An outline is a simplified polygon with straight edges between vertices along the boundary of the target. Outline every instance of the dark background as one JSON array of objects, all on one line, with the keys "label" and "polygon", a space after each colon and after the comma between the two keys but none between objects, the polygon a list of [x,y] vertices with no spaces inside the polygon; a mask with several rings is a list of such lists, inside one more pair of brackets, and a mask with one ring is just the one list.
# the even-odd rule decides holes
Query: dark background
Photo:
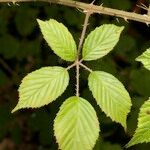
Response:
[{"label": "dark background", "polygon": [[[69,71],[71,78],[70,84],[64,94],[52,103],[39,109],[23,109],[11,115],[11,111],[18,102],[18,94],[17,90],[22,79],[26,75],[30,72],[44,66],[52,66],[57,65],[66,67],[69,63],[62,60],[52,52],[44,40],[37,24],[36,19],[48,20],[48,19],[53,18],[67,26],[70,31],[78,44],[84,18],[84,14],[75,8],[71,8],[54,4],[42,3],[21,3],[18,5],[0,3],[0,150],[56,150],[58,149],[53,132],[53,121],[59,109],[59,107],[65,99],[75,94],[75,70],[73,69]],[[91,61],[85,64],[94,70],[103,70],[112,74],[118,78],[125,86],[131,96],[133,105],[131,113],[128,116],[127,124],[129,129],[125,133],[120,124],[113,122],[103,113],[97,105],[88,89],[87,82],[88,72],[81,70],[80,81],[80,92],[81,96],[90,102],[97,111],[97,115],[101,125],[101,131],[100,136],[95,147],[95,150],[124,150],[123,146],[128,142],[133,134],[137,124],[137,120],[139,109],[145,100],[147,100],[150,95],[150,72],[143,67],[141,63],[135,61],[135,58],[138,56],[150,46],[150,29],[146,24],[132,21],[126,22],[120,18],[118,23],[117,18],[104,15],[95,14],[90,18],[90,22],[87,33],[88,33],[96,27],[106,23],[112,23],[121,26],[126,26],[117,45],[112,52],[103,58],[96,61]],[[148,6],[148,1],[144,0],[101,0],[94,2],[99,6],[102,2],[104,6],[145,14],[147,12],[135,5],[142,3]],[[150,150],[150,144],[139,144],[139,145],[131,147],[130,150]],[[84,2],[90,2],[92,1],[84,0]]]}]

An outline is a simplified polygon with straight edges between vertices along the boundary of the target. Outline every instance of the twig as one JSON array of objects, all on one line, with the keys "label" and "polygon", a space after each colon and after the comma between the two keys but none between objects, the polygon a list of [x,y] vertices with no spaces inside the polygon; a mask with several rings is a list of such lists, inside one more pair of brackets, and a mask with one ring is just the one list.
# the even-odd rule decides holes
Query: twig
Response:
[{"label": "twig", "polygon": [[[101,5],[102,6],[93,5],[91,10],[95,13],[105,14],[107,15],[114,16],[122,18],[126,20],[132,20],[145,23],[148,24],[150,24],[150,16],[146,15],[147,14],[143,15],[132,12],[128,12],[121,10],[115,9],[104,7]],[[43,2],[54,3],[68,6],[78,8],[84,10],[89,10],[91,6],[91,5],[86,3],[74,1],[72,0],[0,0],[0,4],[1,2],[10,3],[12,2],[14,4],[20,2]]]},{"label": "twig", "polygon": [[84,39],[86,31],[88,25],[88,21],[91,14],[91,13],[92,12],[88,11],[87,10],[84,22],[83,28],[80,39],[78,49],[78,57],[79,57],[82,46]]},{"label": "twig", "polygon": [[75,66],[76,66],[76,62],[74,62],[74,63],[67,67],[66,70],[69,70]]},{"label": "twig", "polygon": [[84,64],[80,63],[81,66],[90,72],[92,72],[92,70],[86,66]]},{"label": "twig", "polygon": [[139,5],[137,5],[138,7],[143,9],[147,11],[147,15],[150,16],[150,4],[148,8],[146,5],[142,4]]},{"label": "twig", "polygon": [[79,71],[80,67],[79,69],[78,59],[77,58],[76,69],[76,96],[79,97],[79,74],[80,76]]},{"label": "twig", "polygon": [[147,11],[148,11],[147,14],[150,18],[150,5],[149,3],[149,7]]},{"label": "twig", "polygon": [[88,25],[88,21],[90,16],[92,13],[91,8],[92,10],[93,3],[91,3],[90,6],[91,6],[88,10],[84,10],[84,14],[85,12],[86,14],[83,27],[79,43],[78,48],[77,56],[76,61],[76,96],[79,97],[79,80],[80,72],[79,71],[80,67],[80,63],[79,56],[80,58],[80,53],[82,46],[85,36],[86,30]]},{"label": "twig", "polygon": [[136,7],[137,5],[138,7],[143,9],[145,10],[149,9],[143,4],[138,5],[137,3]]}]

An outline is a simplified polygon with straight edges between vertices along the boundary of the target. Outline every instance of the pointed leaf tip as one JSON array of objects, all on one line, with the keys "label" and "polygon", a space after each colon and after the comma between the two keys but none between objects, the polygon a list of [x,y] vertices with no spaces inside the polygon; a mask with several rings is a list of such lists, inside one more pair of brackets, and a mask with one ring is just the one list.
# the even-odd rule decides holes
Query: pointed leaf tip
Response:
[{"label": "pointed leaf tip", "polygon": [[10,112],[13,113],[19,109],[18,107],[17,109],[17,106]]},{"label": "pointed leaf tip", "polygon": [[108,116],[114,121],[115,121],[121,124],[124,128],[126,131],[126,120],[127,116],[130,111],[131,107],[131,101],[130,97],[128,93],[121,82],[112,75],[108,73],[101,71],[92,71],[94,72],[90,73],[88,80],[88,83],[89,87],[92,92],[94,98],[95,98],[97,103],[100,107],[106,114]]},{"label": "pointed leaf tip", "polygon": [[94,146],[99,135],[99,131],[100,131],[98,119],[96,115],[96,113],[94,109],[90,103],[84,99],[80,97],[73,96],[73,97],[68,98],[62,105],[55,119],[54,124],[54,130],[57,141],[60,149],[63,150],[92,150]]},{"label": "pointed leaf tip", "polygon": [[35,108],[40,107],[46,105],[55,100],[63,93],[68,85],[69,81],[69,75],[66,69],[65,68],[54,66],[56,67],[44,67],[29,74],[23,79],[21,84],[19,88],[19,101],[17,105],[12,111],[12,113],[22,108]]},{"label": "pointed leaf tip", "polygon": [[47,20],[49,21],[44,21],[37,19],[37,21],[40,27],[42,33],[44,37],[44,38],[48,44],[54,52],[56,54],[63,59],[67,61],[74,61],[76,58],[77,54],[77,50],[75,42],[71,34],[65,26],[61,23],[60,23],[53,19]]}]

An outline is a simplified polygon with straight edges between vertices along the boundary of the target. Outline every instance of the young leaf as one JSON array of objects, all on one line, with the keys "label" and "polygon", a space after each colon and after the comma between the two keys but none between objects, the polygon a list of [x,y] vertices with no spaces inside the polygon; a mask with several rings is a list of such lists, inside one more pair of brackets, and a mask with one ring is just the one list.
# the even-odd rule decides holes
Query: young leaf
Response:
[{"label": "young leaf", "polygon": [[96,113],[94,109],[89,102],[84,99],[79,97],[74,96],[69,98],[62,104],[62,105],[55,119],[54,124],[54,130],[57,141],[61,150],[92,150],[92,149],[94,146],[98,137],[100,129],[99,127],[99,123],[97,118]]},{"label": "young leaf", "polygon": [[63,59],[67,61],[74,61],[76,59],[77,51],[76,45],[74,40],[71,34],[65,26],[61,23],[60,23],[53,19],[51,19],[48,21],[44,21],[37,19],[38,22],[42,33],[49,46],[51,47],[54,52],[55,53]]},{"label": "young leaf", "polygon": [[150,70],[150,48],[146,50],[143,54],[136,58],[136,60],[142,62],[144,64],[145,68],[148,68],[146,69]]},{"label": "young leaf", "polygon": [[53,101],[62,94],[65,90],[69,82],[69,75],[66,69],[61,67],[55,67],[57,66],[53,67],[44,67],[29,74],[24,78],[19,88],[19,101],[17,105],[12,111],[13,112],[19,109],[23,108],[27,108],[29,107],[34,108],[43,106]]},{"label": "young leaf", "polygon": [[89,34],[85,40],[83,47],[82,55],[83,59],[84,60],[88,61],[98,59],[104,56],[110,52],[117,43],[119,40],[120,35],[124,27],[119,27],[115,25],[111,24],[106,24],[99,27],[98,27],[93,31]]},{"label": "young leaf", "polygon": [[150,142],[150,99],[144,103],[140,109],[140,111],[138,121],[138,126],[135,132],[135,133],[132,138],[126,146],[127,147],[129,147],[139,143]]},{"label": "young leaf", "polygon": [[124,87],[121,82],[112,75],[108,73],[101,71],[93,71],[89,76],[88,81],[89,87],[92,92],[93,95],[101,109],[105,112],[107,116],[111,117],[111,119],[119,123],[126,129],[126,121],[127,115],[130,111],[131,103],[130,97],[128,93]]}]

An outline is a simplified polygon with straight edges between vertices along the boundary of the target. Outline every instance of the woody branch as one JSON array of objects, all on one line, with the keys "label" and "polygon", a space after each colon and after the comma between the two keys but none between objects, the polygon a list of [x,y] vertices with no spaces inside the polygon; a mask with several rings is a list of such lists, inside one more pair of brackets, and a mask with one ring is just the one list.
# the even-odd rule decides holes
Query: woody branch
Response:
[{"label": "woody branch", "polygon": [[145,23],[148,24],[150,24],[150,16],[147,14],[141,15],[143,14],[138,14],[133,12],[129,12],[121,10],[115,9],[104,7],[102,5],[98,6],[99,5],[93,5],[92,9],[91,7],[91,5],[86,3],[80,2],[69,0],[0,0],[0,3],[4,2],[7,3],[14,3],[12,4],[23,2],[41,2],[54,3],[68,6],[77,8],[85,10],[87,10],[91,9],[92,12],[95,13],[104,14],[108,15],[122,18],[126,20],[132,20]]}]

